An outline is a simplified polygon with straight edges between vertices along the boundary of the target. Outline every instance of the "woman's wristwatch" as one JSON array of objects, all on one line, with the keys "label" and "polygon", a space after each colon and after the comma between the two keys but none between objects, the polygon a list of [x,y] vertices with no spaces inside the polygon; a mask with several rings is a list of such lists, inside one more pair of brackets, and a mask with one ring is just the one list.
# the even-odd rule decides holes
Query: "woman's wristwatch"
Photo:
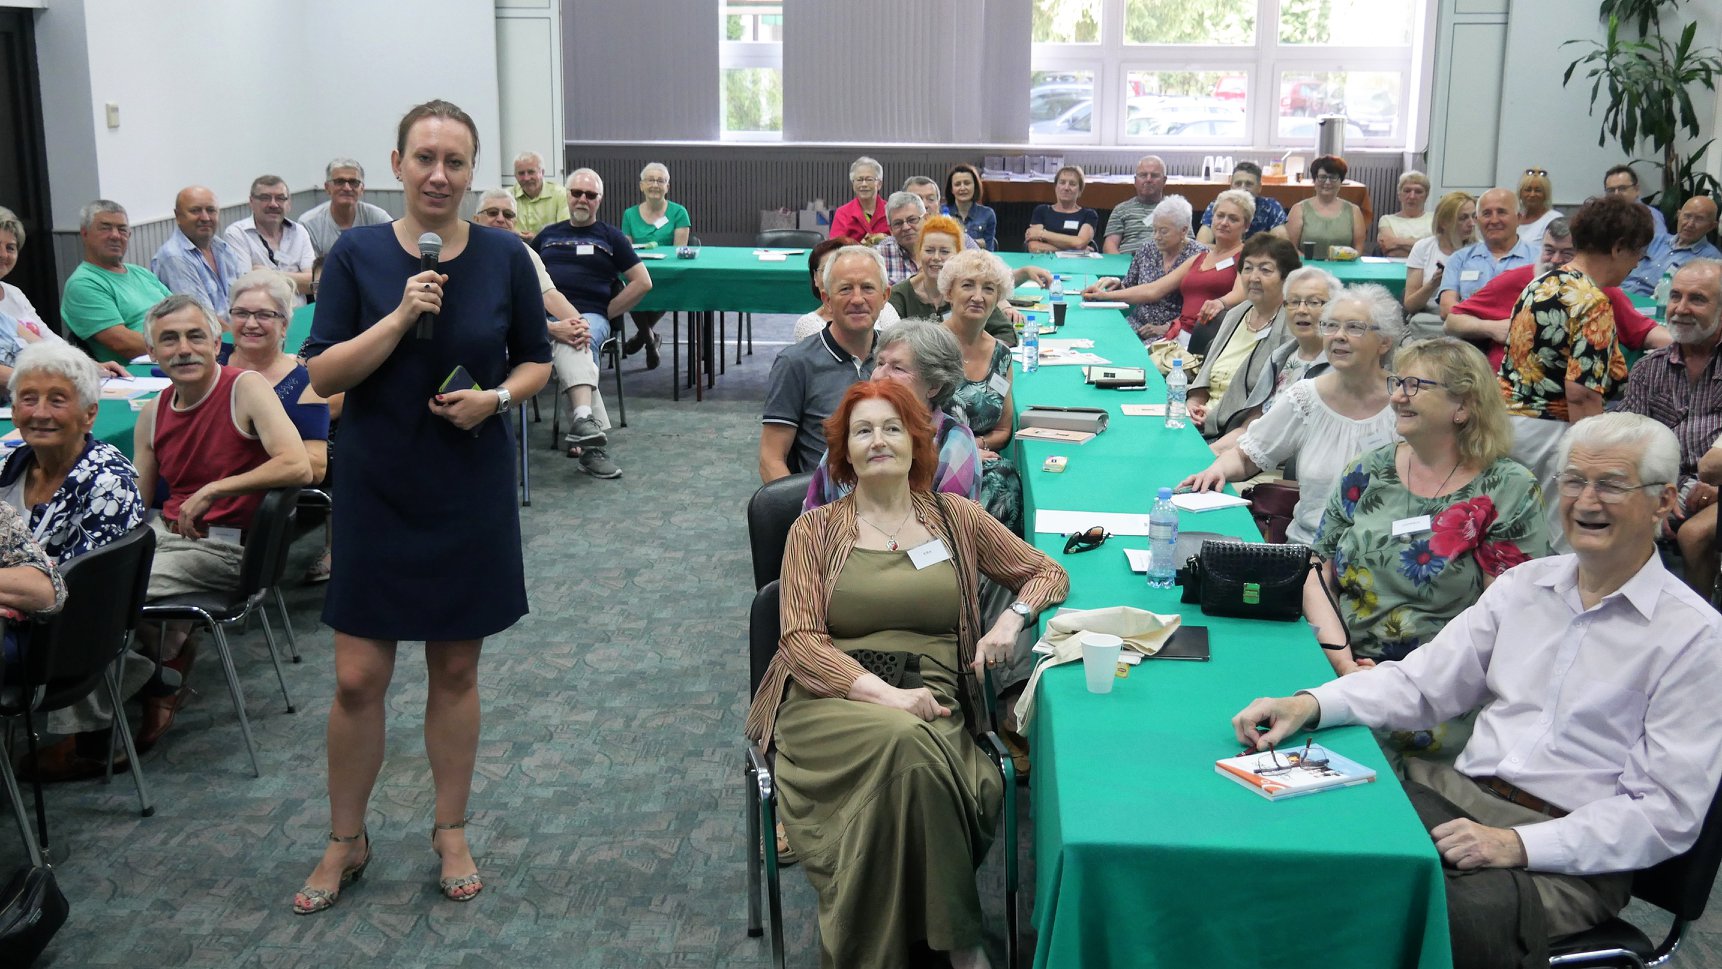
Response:
[{"label": "woman's wristwatch", "polygon": [[1034,610],[1025,601],[1017,600],[1010,604],[1009,609],[1023,619],[1025,625],[1033,621],[1035,614]]},{"label": "woman's wristwatch", "polygon": [[511,391],[505,386],[499,386],[493,390],[497,397],[497,407],[496,414],[501,414],[505,413],[510,409],[512,400]]}]

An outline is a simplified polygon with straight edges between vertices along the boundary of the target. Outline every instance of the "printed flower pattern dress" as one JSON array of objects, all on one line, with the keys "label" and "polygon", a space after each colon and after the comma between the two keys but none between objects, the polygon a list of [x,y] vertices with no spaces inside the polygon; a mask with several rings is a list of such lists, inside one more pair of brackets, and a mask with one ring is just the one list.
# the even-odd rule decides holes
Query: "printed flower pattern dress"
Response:
[{"label": "printed flower pattern dress", "polygon": [[1618,340],[1611,301],[1589,276],[1575,269],[1555,269],[1535,279],[1517,301],[1510,324],[1507,350],[1497,376],[1509,414],[1565,422],[1567,418],[1566,385],[1570,381],[1610,399],[1627,379],[1628,371]]},{"label": "printed flower pattern dress", "polygon": [[[1009,347],[996,339],[986,378],[978,380],[965,380],[955,392],[954,401],[967,417],[969,426],[977,438],[993,431],[1001,420],[1008,422],[1011,418],[1004,410],[1005,394],[998,386],[1009,387],[1012,375],[1012,359]],[[1018,535],[1022,535],[1022,491],[1017,469],[1003,456],[992,460],[983,460],[980,487],[980,502],[990,514]]]},{"label": "printed flower pattern dress", "polygon": [[[1318,555],[1333,562],[1341,611],[1357,658],[1383,662],[1400,660],[1431,639],[1452,619],[1481,597],[1485,575],[1493,577],[1522,562],[1549,554],[1546,517],[1536,480],[1524,466],[1503,456],[1460,488],[1435,498],[1414,496],[1397,475],[1397,444],[1365,452],[1347,466],[1327,505],[1313,547]],[[1422,731],[1392,731],[1390,745],[1403,753],[1452,760],[1469,735],[1469,716]],[[1428,516],[1430,528],[1395,538],[1394,522]]]}]

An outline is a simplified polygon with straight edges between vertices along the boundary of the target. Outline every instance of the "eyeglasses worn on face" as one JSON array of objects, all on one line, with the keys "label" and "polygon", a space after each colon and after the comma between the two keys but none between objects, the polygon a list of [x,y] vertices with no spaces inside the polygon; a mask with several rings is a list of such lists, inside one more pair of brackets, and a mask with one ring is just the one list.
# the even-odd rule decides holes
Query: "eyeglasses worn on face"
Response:
[{"label": "eyeglasses worn on face", "polygon": [[889,227],[893,230],[920,225],[923,220],[921,216],[915,216],[902,219],[889,221]]},{"label": "eyeglasses worn on face", "polygon": [[1329,300],[1323,299],[1309,298],[1311,299],[1285,299],[1285,305],[1289,308],[1313,308],[1318,309],[1326,305]]},{"label": "eyeglasses worn on face", "polygon": [[569,188],[566,192],[570,198],[579,198],[596,201],[601,196],[601,192]]},{"label": "eyeglasses worn on face", "polygon": [[254,319],[260,323],[271,324],[286,319],[285,315],[277,311],[267,309],[254,311],[242,308],[233,308],[229,314],[230,318],[238,323]]},{"label": "eyeglasses worn on face", "polygon": [[1416,396],[1420,390],[1430,387],[1436,387],[1447,388],[1443,382],[1415,377],[1407,377],[1396,375],[1389,375],[1386,379],[1387,391],[1391,395],[1402,390],[1407,398]]},{"label": "eyeglasses worn on face", "polygon": [[1091,551],[1101,546],[1111,536],[1100,526],[1094,526],[1086,530],[1069,535],[1064,550],[1064,554],[1070,554]]},{"label": "eyeglasses worn on face", "polygon": [[1343,182],[1343,177],[1336,174],[1321,174],[1314,176],[1313,181],[1320,183],[1336,184]]},{"label": "eyeglasses worn on face", "polygon": [[502,218],[513,222],[517,217],[517,212],[511,209],[502,209],[494,206],[477,211],[477,215],[486,218]]},{"label": "eyeglasses worn on face", "polygon": [[250,196],[252,200],[264,203],[286,204],[289,200],[287,195],[275,195],[255,194]]},{"label": "eyeglasses worn on face", "polygon": [[361,187],[363,183],[361,179],[355,178],[334,178],[329,180],[329,184],[339,187],[355,189]]},{"label": "eyeglasses worn on face", "polygon": [[1317,324],[1318,332],[1324,335],[1332,335],[1342,332],[1349,337],[1360,337],[1369,332],[1380,330],[1378,325],[1353,321],[1336,321],[1322,320]]},{"label": "eyeglasses worn on face", "polygon": [[1557,487],[1562,497],[1579,498],[1587,488],[1593,488],[1599,501],[1609,504],[1617,504],[1625,500],[1630,493],[1645,489],[1665,486],[1668,482],[1650,482],[1634,485],[1627,484],[1617,480],[1605,479],[1594,481],[1572,472],[1565,472],[1556,476]]}]

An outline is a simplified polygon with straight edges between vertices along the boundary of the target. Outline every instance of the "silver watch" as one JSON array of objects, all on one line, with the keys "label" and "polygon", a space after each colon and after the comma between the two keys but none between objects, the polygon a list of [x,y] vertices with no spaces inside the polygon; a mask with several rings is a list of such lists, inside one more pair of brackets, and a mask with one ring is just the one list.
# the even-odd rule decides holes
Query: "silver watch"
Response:
[{"label": "silver watch", "polygon": [[510,409],[512,400],[511,392],[504,386],[498,386],[494,391],[497,396],[497,408],[496,413],[501,414],[506,412]]},{"label": "silver watch", "polygon": [[1026,623],[1032,621],[1034,617],[1034,610],[1025,602],[1019,600],[1012,603],[1009,608],[1013,612],[1019,615]]}]

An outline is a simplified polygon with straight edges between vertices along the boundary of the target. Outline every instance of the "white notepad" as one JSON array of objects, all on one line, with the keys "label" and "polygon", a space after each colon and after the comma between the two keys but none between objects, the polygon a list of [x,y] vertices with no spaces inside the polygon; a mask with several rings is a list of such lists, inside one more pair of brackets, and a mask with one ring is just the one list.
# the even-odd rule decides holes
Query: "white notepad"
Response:
[{"label": "white notepad", "polygon": [[1171,502],[1181,510],[1198,513],[1234,507],[1249,506],[1249,501],[1236,495],[1219,492],[1190,492],[1174,495]]}]

